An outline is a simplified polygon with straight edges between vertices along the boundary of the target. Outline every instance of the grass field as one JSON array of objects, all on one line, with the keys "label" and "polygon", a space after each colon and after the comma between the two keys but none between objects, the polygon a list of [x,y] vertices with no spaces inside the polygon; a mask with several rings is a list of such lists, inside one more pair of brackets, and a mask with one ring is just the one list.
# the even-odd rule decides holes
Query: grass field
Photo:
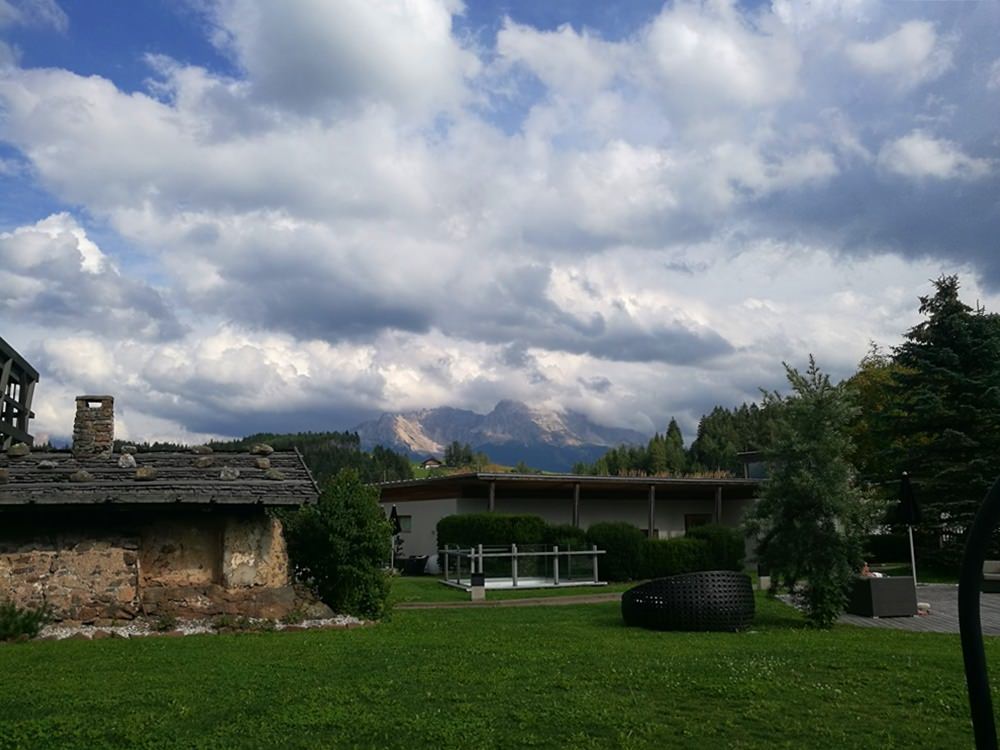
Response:
[{"label": "grass field", "polygon": [[[839,627],[827,633],[805,630],[796,611],[761,598],[754,629],[742,634],[658,633],[622,627],[617,604],[502,609],[397,611],[389,622],[358,630],[35,643],[0,646],[0,748],[335,747],[825,748],[970,747],[971,741],[958,636]],[[1000,642],[986,644],[994,674],[1000,673]]]}]

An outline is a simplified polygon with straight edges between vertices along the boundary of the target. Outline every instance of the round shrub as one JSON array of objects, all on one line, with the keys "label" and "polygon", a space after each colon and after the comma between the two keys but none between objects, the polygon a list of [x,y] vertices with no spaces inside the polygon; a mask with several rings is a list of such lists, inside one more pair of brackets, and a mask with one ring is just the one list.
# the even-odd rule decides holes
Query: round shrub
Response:
[{"label": "round shrub", "polygon": [[641,576],[643,544],[645,540],[644,534],[636,527],[624,522],[605,522],[592,525],[587,531],[586,538],[588,544],[596,544],[599,549],[607,551],[600,558],[598,565],[602,579],[613,581],[624,581],[635,580]]},{"label": "round shrub", "polygon": [[707,543],[708,551],[708,567],[704,569],[742,571],[745,554],[745,541],[743,533],[738,529],[716,524],[708,524],[692,528],[687,531],[684,538],[702,540]]},{"label": "round shrub", "polygon": [[379,489],[363,484],[354,469],[343,469],[324,489],[317,504],[304,507],[286,519],[286,535],[289,557],[297,578],[313,588],[322,601],[336,611],[372,618],[379,618],[385,613],[390,581],[384,568],[390,554],[391,525],[379,504]]}]

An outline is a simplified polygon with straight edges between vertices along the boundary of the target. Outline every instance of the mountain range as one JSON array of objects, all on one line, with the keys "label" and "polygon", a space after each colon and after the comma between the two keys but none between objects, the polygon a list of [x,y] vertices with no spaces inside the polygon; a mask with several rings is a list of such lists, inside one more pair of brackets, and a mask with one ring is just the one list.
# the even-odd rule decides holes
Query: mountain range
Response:
[{"label": "mountain range", "polygon": [[575,462],[596,460],[610,447],[625,443],[644,444],[648,437],[634,430],[601,426],[579,412],[537,409],[518,401],[502,400],[486,415],[467,410],[447,407],[386,414],[355,427],[364,450],[381,445],[417,458],[442,457],[448,444],[457,441],[487,454],[493,462],[511,465],[521,461],[532,467],[550,471],[569,471]]}]

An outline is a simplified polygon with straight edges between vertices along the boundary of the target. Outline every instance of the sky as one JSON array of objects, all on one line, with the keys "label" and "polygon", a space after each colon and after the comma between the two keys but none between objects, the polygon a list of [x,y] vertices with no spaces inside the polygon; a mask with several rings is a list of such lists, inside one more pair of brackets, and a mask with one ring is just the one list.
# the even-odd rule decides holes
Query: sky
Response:
[{"label": "sky", "polygon": [[959,274],[965,299],[1000,312],[1000,4],[993,2],[874,3],[867,0],[735,2],[461,2],[457,0],[0,0],[0,334],[40,371],[33,432],[58,441],[71,433],[74,395],[113,393],[119,436],[127,439],[197,441],[252,432],[345,429],[383,412],[449,405],[486,412],[501,398],[583,412],[599,423],[653,433],[675,415],[690,441],[699,417],[718,403],[731,408],[784,384],[783,362],[801,368],[811,354],[836,379],[850,376],[872,343],[892,348],[919,319],[919,300],[941,274]]}]

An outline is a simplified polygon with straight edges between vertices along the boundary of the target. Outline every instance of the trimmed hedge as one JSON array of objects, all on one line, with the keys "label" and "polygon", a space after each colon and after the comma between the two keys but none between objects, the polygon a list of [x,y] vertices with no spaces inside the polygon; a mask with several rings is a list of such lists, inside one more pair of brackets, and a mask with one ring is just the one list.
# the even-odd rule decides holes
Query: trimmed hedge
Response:
[{"label": "trimmed hedge", "polygon": [[684,537],[672,539],[645,539],[642,548],[642,558],[641,577],[647,579],[659,578],[703,570],[719,569],[712,559],[709,543],[705,540]]},{"label": "trimmed hedge", "polygon": [[544,540],[545,545],[550,546],[557,546],[561,549],[567,549],[580,550],[588,547],[586,531],[570,524],[546,525]]},{"label": "trimmed hedge", "polygon": [[639,579],[642,572],[643,546],[646,539],[642,531],[629,523],[621,522],[606,522],[592,525],[585,534],[588,544],[596,544],[599,549],[607,551],[599,560],[599,569],[602,579],[613,581],[626,581]]},{"label": "trimmed hedge", "polygon": [[439,548],[454,544],[465,549],[477,545],[544,544],[548,526],[542,518],[532,515],[520,515],[493,513],[486,513],[458,514],[444,517],[437,523],[437,536]]},{"label": "trimmed hedge", "polygon": [[691,528],[683,538],[701,540],[707,543],[708,551],[707,563],[709,567],[703,569],[742,571],[745,554],[745,541],[743,533],[738,529],[716,524],[709,524]]}]

